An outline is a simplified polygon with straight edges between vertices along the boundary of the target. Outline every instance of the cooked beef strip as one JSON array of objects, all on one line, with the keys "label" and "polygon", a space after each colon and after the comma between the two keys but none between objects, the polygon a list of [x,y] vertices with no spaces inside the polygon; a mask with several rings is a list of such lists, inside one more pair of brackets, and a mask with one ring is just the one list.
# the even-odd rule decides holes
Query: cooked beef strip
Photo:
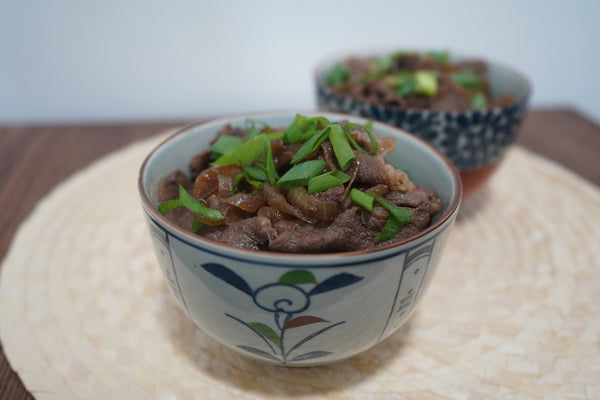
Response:
[{"label": "cooked beef strip", "polygon": [[270,239],[277,233],[272,227],[271,222],[267,217],[258,216],[237,221],[230,225],[220,232],[216,230],[206,235],[210,239],[229,245],[247,249],[258,250],[267,250]]},{"label": "cooked beef strip", "polygon": [[356,150],[354,153],[356,157],[355,162],[358,167],[358,171],[355,182],[356,184],[366,186],[373,186],[379,183],[383,183],[387,182],[387,175],[385,172],[385,162],[383,158],[378,156],[366,154]]}]

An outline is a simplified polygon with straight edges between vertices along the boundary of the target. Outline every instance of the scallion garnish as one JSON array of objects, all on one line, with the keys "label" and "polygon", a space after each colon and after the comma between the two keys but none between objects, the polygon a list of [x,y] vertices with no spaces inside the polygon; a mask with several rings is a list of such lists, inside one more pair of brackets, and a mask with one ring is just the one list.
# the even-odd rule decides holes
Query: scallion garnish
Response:
[{"label": "scallion garnish", "polygon": [[413,92],[416,85],[416,80],[413,73],[408,70],[402,69],[391,75],[387,75],[382,78],[383,82],[395,89],[397,96],[403,97]]},{"label": "scallion garnish", "polygon": [[158,211],[163,215],[165,215],[170,211],[175,208],[182,206],[181,200],[177,199],[171,199],[173,200],[169,200],[162,203],[158,206]]},{"label": "scallion garnish", "polygon": [[261,181],[268,181],[269,179],[268,175],[266,171],[266,170],[258,166],[242,165],[242,167],[245,172],[247,176],[253,179]]},{"label": "scallion garnish", "polygon": [[320,123],[326,127],[330,123],[325,117],[315,117],[309,118],[300,114],[297,114],[292,122],[283,132],[283,138],[286,143],[299,143],[306,140],[306,134],[312,131],[316,131],[319,124]]},{"label": "scallion garnish", "polygon": [[272,153],[272,149],[270,139],[265,143],[266,149],[266,171],[268,179],[271,184],[275,184],[275,183],[279,178],[274,161]]},{"label": "scallion garnish", "polygon": [[343,130],[339,124],[330,124],[331,130],[330,128],[329,138],[339,165],[342,170],[347,169],[351,165],[355,158],[354,153]]},{"label": "scallion garnish", "polygon": [[326,162],[322,160],[310,160],[296,165],[291,168],[277,181],[277,187],[282,188],[289,188],[293,186],[302,186],[307,185],[311,178],[322,173],[327,166]]},{"label": "scallion garnish", "polygon": [[191,231],[191,232],[196,233],[200,228],[202,224],[202,221],[196,217],[195,216],[192,224]]},{"label": "scallion garnish", "polygon": [[450,74],[452,80],[463,87],[468,89],[481,87],[482,82],[481,78],[474,73],[467,71],[461,71],[459,72],[455,72]]},{"label": "scallion garnish", "polygon": [[488,108],[488,104],[486,98],[484,94],[480,92],[477,92],[471,99],[471,107],[475,110],[480,110]]},{"label": "scallion garnish", "polygon": [[400,228],[402,224],[399,223],[395,218],[391,217],[386,221],[386,223],[380,233],[376,238],[376,239],[381,240],[386,240],[390,239],[397,233]]},{"label": "scallion garnish", "polygon": [[373,195],[364,192],[356,188],[352,188],[350,192],[350,200],[370,212],[373,210],[374,199]]},{"label": "scallion garnish", "polygon": [[396,93],[399,97],[403,97],[408,95],[414,91],[416,86],[416,79],[411,75],[404,79],[399,83],[399,84],[396,90]]},{"label": "scallion garnish", "polygon": [[331,86],[335,86],[341,84],[345,82],[349,79],[350,75],[350,70],[344,64],[338,63],[333,67],[327,76],[326,80],[327,84]]},{"label": "scallion garnish", "polygon": [[181,184],[179,187],[179,198],[167,201],[160,204],[158,208],[159,212],[164,215],[173,209],[182,206],[208,220],[215,221],[225,220],[225,218],[219,210],[209,208],[200,203],[191,195],[187,191]]},{"label": "scallion garnish", "polygon": [[350,177],[341,171],[337,170],[333,170],[320,175],[314,177],[309,180],[308,185],[307,192],[311,195],[317,193],[322,192],[331,188],[347,182],[350,180]]},{"label": "scallion garnish", "polygon": [[219,158],[223,155],[233,151],[240,146],[244,144],[244,142],[242,138],[236,136],[226,135],[222,135],[211,147],[211,151],[213,159]]},{"label": "scallion garnish", "polygon": [[391,214],[377,239],[380,240],[387,240],[394,236],[404,224],[411,221],[412,211],[399,207],[380,196],[375,194],[366,193],[354,188],[350,192],[350,200],[370,212],[373,208],[375,200]]},{"label": "scallion garnish", "polygon": [[439,65],[445,65],[449,63],[450,61],[450,56],[448,52],[446,51],[429,51],[431,52],[426,52],[425,55],[430,57]]},{"label": "scallion garnish", "polygon": [[389,212],[393,218],[397,220],[401,224],[403,224],[411,221],[412,211],[399,207],[392,203],[387,200],[381,196],[374,194],[373,195],[376,201]]},{"label": "scallion garnish", "polygon": [[284,130],[284,138],[285,142],[290,143],[297,143],[301,142],[305,131],[303,128],[303,126],[308,118],[304,116],[297,113],[292,123]]},{"label": "scallion garnish", "polygon": [[238,185],[241,181],[246,175],[246,173],[242,172],[235,176],[232,182],[232,188],[231,193],[232,195],[236,193],[237,187]]},{"label": "scallion garnish", "polygon": [[[256,128],[256,124],[262,122],[252,119],[248,118],[247,120],[246,118],[247,131],[247,135],[250,140],[254,138],[259,135],[262,132]],[[265,124],[262,124],[266,127],[269,127]]]},{"label": "scallion garnish", "polygon": [[224,165],[241,164],[239,165],[250,164],[258,160],[265,154],[266,144],[270,146],[270,142],[266,134],[260,134],[229,153],[223,155],[213,162],[213,164],[220,165]]},{"label": "scallion garnish", "polygon": [[292,164],[296,164],[314,152],[328,136],[330,130],[330,126],[328,126],[323,129],[319,131],[317,131],[310,137],[306,141],[303,145],[294,156],[291,162]]},{"label": "scallion garnish", "polygon": [[435,96],[438,90],[438,85],[437,76],[435,72],[428,70],[417,70],[414,74],[415,82],[414,93],[420,94],[431,97]]},{"label": "scallion garnish", "polygon": [[[378,149],[378,145],[377,141],[373,135],[367,127],[356,124],[350,123],[346,123],[344,127],[344,131],[351,145],[356,149],[364,153],[372,155],[376,154]],[[368,134],[370,141],[371,149],[372,150],[368,151],[359,146],[357,142],[351,137],[350,130],[354,127],[358,127],[363,129]]]}]

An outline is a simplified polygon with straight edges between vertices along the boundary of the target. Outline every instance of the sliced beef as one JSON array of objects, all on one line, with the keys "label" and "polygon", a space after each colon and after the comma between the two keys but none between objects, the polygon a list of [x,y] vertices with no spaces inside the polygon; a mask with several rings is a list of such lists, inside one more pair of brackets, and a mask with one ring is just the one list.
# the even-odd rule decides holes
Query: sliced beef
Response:
[{"label": "sliced beef", "polygon": [[187,177],[185,173],[180,170],[176,170],[169,174],[159,181],[157,191],[157,195],[159,202],[163,202],[169,200],[174,199],[179,197],[179,185],[183,185],[188,192],[192,185],[191,180]]},{"label": "sliced beef", "polygon": [[420,66],[420,56],[417,54],[406,53],[408,54],[403,54],[396,57],[395,58],[392,65],[390,69],[392,73],[393,72],[408,70],[412,72],[416,71]]},{"label": "sliced beef", "polygon": [[215,231],[207,235],[208,238],[229,245],[247,249],[258,250],[264,250],[268,248],[268,244],[271,237],[275,236],[276,232],[273,228],[270,220],[266,217],[258,216],[256,217],[240,220],[228,226],[223,231]]},{"label": "sliced beef", "polygon": [[366,154],[359,151],[355,151],[355,162],[358,168],[358,170],[355,181],[357,184],[365,186],[374,186],[383,182],[387,182],[387,175],[385,171],[385,162],[383,158],[378,156]]},{"label": "sliced beef", "polygon": [[291,221],[284,221],[275,225],[278,234],[271,242],[269,246],[271,251],[298,253],[318,253],[359,250],[375,246],[375,237],[378,233],[368,229],[362,222],[361,210],[356,207],[352,207],[339,214],[331,225],[298,223]]},{"label": "sliced beef", "polygon": [[393,191],[389,192],[385,197],[387,200],[398,206],[412,210],[411,223],[406,225],[412,225],[417,229],[416,232],[419,232],[429,226],[431,219],[441,208],[441,203],[435,196],[435,192],[420,185],[416,185],[416,191],[411,193],[409,192]]},{"label": "sliced beef", "polygon": [[190,162],[190,168],[191,172],[190,175],[191,181],[195,181],[200,172],[209,167],[211,152],[209,151],[205,151],[194,156]]}]

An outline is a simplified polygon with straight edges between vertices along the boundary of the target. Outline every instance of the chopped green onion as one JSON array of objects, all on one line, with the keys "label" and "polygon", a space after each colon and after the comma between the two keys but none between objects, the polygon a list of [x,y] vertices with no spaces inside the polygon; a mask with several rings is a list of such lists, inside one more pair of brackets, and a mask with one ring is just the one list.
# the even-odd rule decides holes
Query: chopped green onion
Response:
[{"label": "chopped green onion", "polygon": [[401,224],[403,224],[411,221],[411,217],[413,213],[412,211],[399,207],[385,199],[381,196],[373,194],[378,203],[383,207]]},{"label": "chopped green onion", "polygon": [[286,143],[299,143],[304,141],[311,135],[307,135],[308,133],[318,131],[317,127],[320,123],[325,126],[329,125],[329,121],[323,117],[315,117],[309,118],[300,114],[296,114],[295,118],[289,126],[285,129],[283,138]]},{"label": "chopped green onion", "polygon": [[246,174],[244,174],[245,179],[250,185],[254,187],[258,190],[263,190],[262,182],[257,180],[255,180],[250,177]]},{"label": "chopped green onion", "polygon": [[284,130],[284,138],[285,142],[290,143],[297,143],[301,142],[305,131],[303,128],[303,126],[308,118],[304,116],[297,113],[292,123]]},{"label": "chopped green onion", "polygon": [[199,219],[195,217],[194,218],[193,223],[191,229],[192,232],[195,233],[199,230],[202,224],[202,221]]},{"label": "chopped green onion", "polygon": [[257,166],[242,165],[242,167],[245,172],[247,176],[253,179],[261,181],[269,181],[269,178],[267,173],[265,169]]},{"label": "chopped green onion", "polygon": [[263,130],[266,129],[270,129],[270,126],[266,123],[262,121],[252,118],[246,118],[245,122],[246,122],[247,125],[253,128],[255,128],[256,123],[257,124],[259,124],[263,125]]},{"label": "chopped green onion", "polygon": [[350,177],[341,171],[337,170],[334,170],[314,177],[309,180],[308,185],[307,192],[311,195],[317,193],[322,192],[331,188],[347,182],[350,180]]},{"label": "chopped green onion", "polygon": [[474,73],[467,71],[462,71],[460,72],[455,72],[451,74],[451,79],[458,84],[467,89],[472,88],[476,88],[481,87],[482,83],[481,78]]},{"label": "chopped green onion", "polygon": [[244,142],[242,138],[236,136],[226,135],[222,135],[211,147],[211,151],[213,159],[215,159],[234,150],[240,146],[244,144]]},{"label": "chopped green onion", "polygon": [[274,185],[279,177],[277,173],[272,153],[272,149],[270,140],[267,140],[266,144],[266,170],[269,182]]},{"label": "chopped green onion", "polygon": [[246,175],[245,173],[241,173],[237,175],[236,175],[233,180],[232,183],[232,188],[231,193],[232,195],[236,193],[236,189],[239,183]]},{"label": "chopped green onion", "polygon": [[397,233],[400,228],[402,224],[399,223],[395,218],[391,217],[389,217],[385,224],[380,233],[376,238],[376,239],[381,240],[386,240],[390,239]]},{"label": "chopped green onion", "polygon": [[315,130],[310,130],[304,133],[302,138],[301,142],[304,142],[310,138],[314,135],[321,132],[323,130],[321,129],[313,129]]},{"label": "chopped green onion", "polygon": [[477,110],[487,109],[488,105],[486,98],[484,94],[480,92],[477,92],[471,99],[471,105],[472,109]]},{"label": "chopped green onion", "polygon": [[[347,123],[344,127],[344,131],[351,145],[356,149],[364,153],[372,155],[376,154],[378,149],[378,145],[377,141],[373,135],[367,127],[352,123]],[[358,127],[366,131],[369,137],[372,150],[368,151],[359,146],[356,142],[351,136],[350,131],[354,127]]]},{"label": "chopped green onion", "polygon": [[268,133],[266,134],[267,136],[271,141],[277,138],[282,138],[286,135],[285,134],[284,132],[271,132],[273,133]]},{"label": "chopped green onion", "polygon": [[277,187],[282,188],[289,188],[293,186],[297,186],[306,185],[312,177],[316,176],[322,173],[327,166],[326,162],[322,160],[311,160],[296,165],[286,172],[277,182]]},{"label": "chopped green onion", "polygon": [[346,169],[351,165],[355,158],[354,152],[351,147],[343,130],[339,124],[332,124],[330,129],[329,138],[339,165],[342,170]]},{"label": "chopped green onion", "polygon": [[318,117],[313,117],[308,119],[307,121],[315,124],[315,127],[318,127],[319,124],[323,125],[323,127],[325,127],[329,125],[330,123],[328,119],[324,117],[320,116],[316,116]]},{"label": "chopped green onion", "polygon": [[349,68],[345,65],[341,63],[337,63],[332,69],[326,77],[326,81],[327,85],[332,86],[336,86],[345,82],[349,79],[351,74]]},{"label": "chopped green onion", "polygon": [[248,164],[259,160],[265,153],[265,149],[268,144],[270,147],[270,142],[266,134],[259,134],[259,135],[250,140],[232,151],[223,155],[212,163],[217,165]]},{"label": "chopped green onion", "polygon": [[445,65],[449,63],[450,61],[450,57],[449,52],[445,51],[431,51],[429,52],[424,53],[431,58],[439,65]]},{"label": "chopped green onion", "polygon": [[291,162],[293,164],[295,164],[302,160],[314,152],[328,136],[330,130],[330,126],[329,126],[319,131],[312,135],[303,145],[294,156]]},{"label": "chopped green onion", "polygon": [[[246,119],[247,131],[247,135],[249,140],[253,139],[261,133],[261,131],[256,128],[256,124],[262,122],[249,118]],[[268,127],[265,123],[264,125],[263,123],[264,127]]]},{"label": "chopped green onion", "polygon": [[173,209],[182,206],[195,213],[195,214],[199,214],[206,219],[214,221],[224,220],[225,218],[220,211],[206,207],[199,202],[191,195],[187,191],[181,184],[179,187],[179,199],[169,200],[160,204],[158,207],[158,211],[164,215]]},{"label": "chopped green onion", "polygon": [[415,90],[417,81],[416,80],[413,76],[410,77],[402,81],[396,90],[396,94],[400,97],[404,97],[411,93]]},{"label": "chopped green onion", "polygon": [[391,214],[377,239],[380,240],[385,240],[389,239],[395,235],[403,224],[410,222],[413,211],[404,209],[399,207],[380,196],[373,194],[374,197],[380,205],[386,209]]},{"label": "chopped green onion", "polygon": [[413,74],[416,81],[414,89],[415,93],[425,95],[431,97],[437,93],[438,89],[438,85],[437,76],[435,72],[427,70],[418,70]]},{"label": "chopped green onion", "polygon": [[373,210],[374,199],[373,195],[364,192],[356,188],[352,188],[350,192],[350,200],[357,204],[369,212]]},{"label": "chopped green onion", "polygon": [[181,184],[179,187],[179,199],[184,207],[193,212],[200,215],[205,218],[209,220],[215,221],[224,220],[225,218],[219,210],[213,209],[207,207],[202,204],[191,195],[187,191]]},{"label": "chopped green onion", "polygon": [[162,203],[158,206],[158,211],[163,215],[165,215],[170,211],[175,208],[182,206],[181,200],[177,199],[171,199],[173,200],[169,200]]},{"label": "chopped green onion", "polygon": [[412,211],[399,207],[378,195],[363,192],[354,188],[350,192],[350,200],[369,211],[373,211],[374,201],[375,200],[390,213],[390,216],[382,230],[377,237],[378,240],[385,240],[389,239],[395,235],[401,227],[404,224],[411,221]]}]

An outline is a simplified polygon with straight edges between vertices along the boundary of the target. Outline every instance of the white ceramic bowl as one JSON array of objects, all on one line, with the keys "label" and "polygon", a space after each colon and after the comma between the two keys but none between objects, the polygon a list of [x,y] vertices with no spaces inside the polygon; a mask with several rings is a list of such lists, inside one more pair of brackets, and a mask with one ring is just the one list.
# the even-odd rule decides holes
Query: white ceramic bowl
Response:
[{"label": "white ceramic bowl", "polygon": [[[385,159],[409,171],[412,180],[437,190],[443,208],[429,228],[411,239],[375,250],[326,254],[288,254],[246,250],[216,243],[190,233],[175,225],[157,212],[157,182],[174,169],[187,170],[188,161],[196,154],[208,148],[210,141],[224,124],[244,126],[245,118],[252,117],[273,126],[288,126],[295,112],[238,116],[190,126],[178,132],[154,149],[141,166],[138,185],[143,207],[160,266],[171,292],[187,315],[208,335],[233,350],[266,362],[290,366],[303,366],[329,363],[349,357],[366,350],[386,338],[407,321],[425,292],[435,271],[457,214],[461,197],[461,183],[457,172],[448,160],[427,143],[399,129],[375,122],[372,130],[382,135],[395,137],[397,141],[396,151]],[[303,114],[324,116],[331,121],[349,120],[364,125],[367,120],[357,117],[323,112]]]}]

